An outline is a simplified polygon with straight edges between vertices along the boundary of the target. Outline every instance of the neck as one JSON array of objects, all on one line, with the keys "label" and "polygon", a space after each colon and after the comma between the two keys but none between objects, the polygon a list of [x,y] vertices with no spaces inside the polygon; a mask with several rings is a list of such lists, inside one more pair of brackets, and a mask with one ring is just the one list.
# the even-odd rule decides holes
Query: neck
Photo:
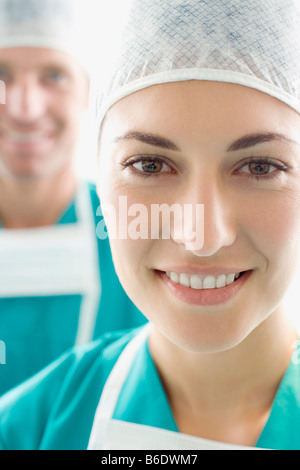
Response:
[{"label": "neck", "polygon": [[[231,442],[238,441],[233,431],[231,440],[228,421],[237,424],[236,429],[240,426],[240,422],[247,422],[243,443],[254,443],[267,419],[277,390],[288,365],[293,351],[293,344],[298,336],[294,328],[286,319],[282,310],[278,309],[243,341],[236,347],[224,352],[212,354],[200,354],[183,350],[171,343],[155,329],[151,334],[149,342],[151,353],[165,388],[176,421],[181,431],[209,438]],[[227,423],[222,435],[222,420]],[[204,423],[204,429],[198,423]]]},{"label": "neck", "polygon": [[72,169],[68,168],[62,172],[50,177],[27,181],[21,181],[4,179],[0,179],[0,218],[2,223],[5,228],[14,229],[41,227],[54,224],[71,201],[75,193],[77,184],[75,172]]}]

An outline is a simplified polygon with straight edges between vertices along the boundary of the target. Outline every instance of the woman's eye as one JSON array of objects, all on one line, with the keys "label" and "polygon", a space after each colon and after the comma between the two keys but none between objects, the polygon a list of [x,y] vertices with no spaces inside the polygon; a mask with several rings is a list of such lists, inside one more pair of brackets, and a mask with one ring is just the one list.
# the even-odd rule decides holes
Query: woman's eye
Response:
[{"label": "woman's eye", "polygon": [[172,168],[166,163],[162,160],[157,158],[149,158],[145,159],[141,159],[133,161],[127,162],[125,166],[129,166],[132,167],[138,172],[144,175],[157,175],[163,173],[172,173]]},{"label": "woman's eye", "polygon": [[257,179],[270,178],[277,175],[281,172],[285,172],[289,170],[283,163],[279,162],[272,162],[268,160],[264,159],[254,160],[249,161],[239,168],[235,173],[243,174],[249,177],[256,177]]},{"label": "woman's eye", "polygon": [[271,163],[266,163],[254,162],[256,163],[251,163],[247,165],[246,164],[244,168],[247,170],[244,170],[245,172],[250,173],[257,176],[269,174],[270,172],[275,170],[276,168],[275,166],[270,164]]}]

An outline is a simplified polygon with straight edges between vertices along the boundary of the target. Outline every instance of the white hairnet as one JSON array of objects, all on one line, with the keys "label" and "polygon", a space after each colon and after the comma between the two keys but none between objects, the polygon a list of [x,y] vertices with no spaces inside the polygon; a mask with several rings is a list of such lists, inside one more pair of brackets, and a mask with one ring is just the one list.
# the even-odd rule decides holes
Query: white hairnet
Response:
[{"label": "white hairnet", "polygon": [[87,48],[91,46],[91,25],[88,23],[95,13],[93,10],[93,6],[97,0],[0,0],[0,48],[23,47],[37,47],[54,49],[62,51],[71,55],[83,65],[88,73],[90,72],[90,59]]},{"label": "white hairnet", "polygon": [[[300,0],[171,0],[167,1],[153,0],[122,0],[121,22],[115,21],[105,33],[107,44],[114,44],[110,54],[101,65],[106,71],[105,77],[98,81],[100,88],[97,107],[97,121],[99,125],[110,106],[123,97],[138,90],[155,84],[193,79],[231,82],[255,88],[282,100],[300,113]],[[115,2],[115,13],[119,2]]]}]

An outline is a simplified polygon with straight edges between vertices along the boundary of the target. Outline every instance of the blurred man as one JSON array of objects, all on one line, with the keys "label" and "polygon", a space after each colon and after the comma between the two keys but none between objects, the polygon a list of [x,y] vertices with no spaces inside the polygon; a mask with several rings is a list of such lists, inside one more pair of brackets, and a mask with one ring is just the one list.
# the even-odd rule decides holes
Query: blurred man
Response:
[{"label": "blurred man", "polygon": [[[96,213],[99,203],[94,185],[76,179],[74,160],[82,116],[88,106],[89,90],[89,70],[88,55],[91,45],[83,41],[88,31],[83,31],[84,21],[83,12],[92,15],[93,0],[0,0],[0,81],[5,87],[5,103],[0,105],[0,340],[5,347],[6,361],[0,365],[0,395],[30,376],[75,344],[86,342],[112,330],[141,325],[145,321],[123,291],[113,268],[108,240],[99,240],[96,236]],[[85,155],[87,162],[91,156]]]}]

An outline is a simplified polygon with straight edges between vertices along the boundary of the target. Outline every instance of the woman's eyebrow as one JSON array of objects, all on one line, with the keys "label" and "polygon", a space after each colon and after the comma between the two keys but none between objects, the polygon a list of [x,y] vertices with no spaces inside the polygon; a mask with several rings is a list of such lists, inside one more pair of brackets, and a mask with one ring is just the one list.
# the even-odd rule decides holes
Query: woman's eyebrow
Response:
[{"label": "woman's eyebrow", "polygon": [[278,141],[295,144],[299,145],[300,142],[298,142],[288,137],[283,134],[270,132],[268,133],[257,133],[244,136],[240,138],[235,141],[227,148],[227,152],[231,152],[249,148],[262,143],[273,141]]},{"label": "woman's eyebrow", "polygon": [[[250,148],[263,143],[273,141],[278,141],[296,144],[299,145],[300,143],[284,135],[284,134],[268,132],[269,133],[260,133],[250,134],[242,137],[238,139],[228,146],[227,152],[232,152],[245,149]],[[130,131],[121,136],[115,138],[113,142],[117,143],[124,140],[136,140],[140,142],[161,148],[176,151],[180,151],[180,148],[173,142],[165,138],[155,134],[150,133],[146,133],[135,131]]]},{"label": "woman's eyebrow", "polygon": [[165,138],[155,134],[149,133],[145,133],[134,131],[132,131],[125,134],[114,139],[114,144],[124,140],[136,140],[147,144],[165,149],[176,151],[180,151],[180,148],[173,142]]}]

